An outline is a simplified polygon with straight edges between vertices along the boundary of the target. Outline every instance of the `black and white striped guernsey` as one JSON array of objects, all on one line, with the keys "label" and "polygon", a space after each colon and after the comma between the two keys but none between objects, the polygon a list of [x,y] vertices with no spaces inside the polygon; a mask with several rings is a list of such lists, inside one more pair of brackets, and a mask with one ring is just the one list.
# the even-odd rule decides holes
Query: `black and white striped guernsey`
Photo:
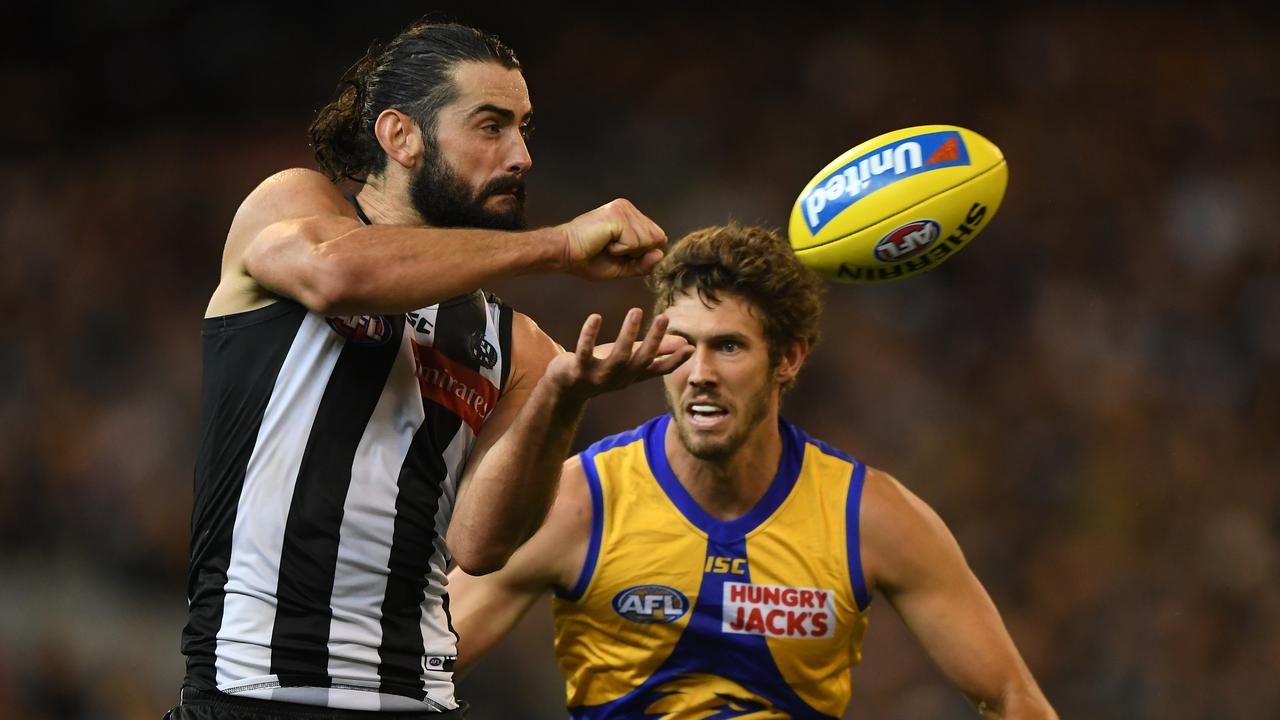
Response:
[{"label": "black and white striped guernsey", "polygon": [[251,311],[203,321],[202,434],[195,475],[188,622],[183,635],[187,687],[257,698],[349,709],[394,711],[454,708],[452,673],[457,641],[449,620],[445,572],[450,558],[443,540],[453,509],[458,479],[478,432],[504,390],[510,371],[512,310],[492,296],[477,292],[405,315],[325,318],[288,299]]}]

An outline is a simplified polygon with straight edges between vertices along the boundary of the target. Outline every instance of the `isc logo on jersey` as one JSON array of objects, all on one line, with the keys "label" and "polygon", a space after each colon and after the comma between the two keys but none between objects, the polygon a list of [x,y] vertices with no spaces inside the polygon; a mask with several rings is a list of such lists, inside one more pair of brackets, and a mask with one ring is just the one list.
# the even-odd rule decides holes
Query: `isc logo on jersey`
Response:
[{"label": "isc logo on jersey", "polygon": [[970,164],[968,149],[958,131],[942,131],[918,135],[902,139],[871,151],[839,167],[800,198],[806,223],[811,234],[815,234],[830,221],[851,205],[874,192],[910,176],[943,168]]},{"label": "isc logo on jersey", "polygon": [[685,595],[676,589],[662,585],[642,585],[624,589],[615,596],[612,602],[613,608],[620,616],[637,623],[649,624],[674,622],[688,612],[689,604]]},{"label": "isc logo on jersey", "polygon": [[784,638],[826,638],[832,635],[836,621],[833,591],[824,589],[787,587],[728,582],[724,584],[723,601],[722,632]]}]

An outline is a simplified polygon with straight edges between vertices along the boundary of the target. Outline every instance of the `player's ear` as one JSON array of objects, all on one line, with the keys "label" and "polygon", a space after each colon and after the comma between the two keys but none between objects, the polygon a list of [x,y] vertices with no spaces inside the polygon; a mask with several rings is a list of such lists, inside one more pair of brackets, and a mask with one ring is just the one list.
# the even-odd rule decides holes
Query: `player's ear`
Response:
[{"label": "player's ear", "polygon": [[387,108],[380,113],[374,124],[374,133],[380,145],[390,160],[406,168],[413,168],[423,153],[424,145],[421,131],[417,123],[406,114],[394,108]]},{"label": "player's ear", "polygon": [[798,374],[807,356],[810,347],[808,340],[802,338],[793,343],[782,353],[775,372],[775,379],[784,386],[794,380]]}]

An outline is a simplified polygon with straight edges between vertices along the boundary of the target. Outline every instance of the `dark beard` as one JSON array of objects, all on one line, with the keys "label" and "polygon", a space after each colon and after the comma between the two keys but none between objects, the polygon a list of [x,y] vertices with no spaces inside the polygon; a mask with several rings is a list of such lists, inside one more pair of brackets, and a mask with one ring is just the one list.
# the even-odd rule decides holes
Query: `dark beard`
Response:
[{"label": "dark beard", "polygon": [[[424,165],[410,182],[409,191],[412,204],[427,225],[442,227],[480,228],[500,230],[519,230],[525,227],[524,207],[525,187],[523,178],[517,175],[503,176],[490,181],[475,192],[461,179],[440,153],[429,149],[424,155]],[[484,208],[485,201],[495,194],[514,191],[515,205],[508,211],[491,211]]]}]

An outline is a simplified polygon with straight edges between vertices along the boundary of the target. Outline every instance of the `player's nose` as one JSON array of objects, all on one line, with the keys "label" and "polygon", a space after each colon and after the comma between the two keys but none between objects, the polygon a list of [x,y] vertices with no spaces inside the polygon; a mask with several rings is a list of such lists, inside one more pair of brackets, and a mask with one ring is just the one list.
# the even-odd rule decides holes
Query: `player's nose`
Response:
[{"label": "player's nose", "polygon": [[509,145],[504,162],[504,170],[513,174],[523,174],[528,172],[532,165],[532,159],[525,138],[517,132],[513,141]]},{"label": "player's nose", "polygon": [[684,365],[689,369],[688,382],[692,385],[706,385],[715,383],[716,373],[714,363],[714,354],[705,348],[695,346],[694,351]]}]

